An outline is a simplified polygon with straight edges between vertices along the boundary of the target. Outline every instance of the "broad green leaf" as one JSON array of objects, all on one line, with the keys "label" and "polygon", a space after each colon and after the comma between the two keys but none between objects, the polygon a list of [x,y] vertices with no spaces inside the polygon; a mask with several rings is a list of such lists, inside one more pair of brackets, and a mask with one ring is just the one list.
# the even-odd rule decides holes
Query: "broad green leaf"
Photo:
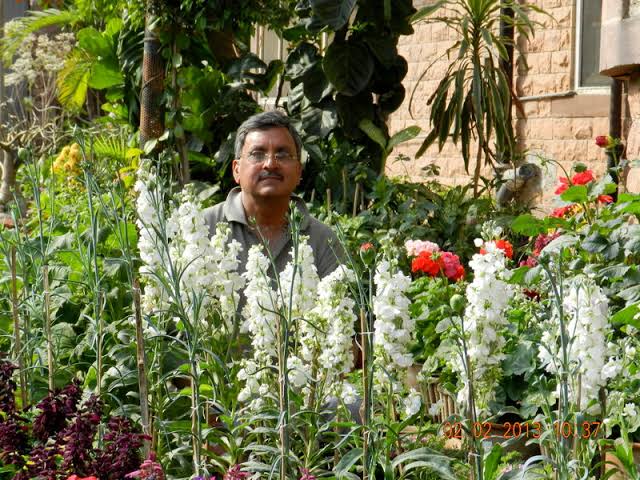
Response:
[{"label": "broad green leaf", "polygon": [[333,30],[339,30],[347,23],[356,4],[356,0],[309,0],[310,5],[315,19],[322,24],[329,26]]},{"label": "broad green leaf", "polygon": [[106,58],[112,56],[113,50],[110,40],[93,27],[88,27],[81,30],[77,33],[78,45],[79,47],[96,58],[101,57]]},{"label": "broad green leaf", "polygon": [[98,62],[93,65],[89,79],[89,87],[100,90],[123,84],[124,78],[121,72],[117,67],[104,62]]},{"label": "broad green leaf", "polygon": [[404,129],[399,132],[395,133],[389,140],[386,148],[389,153],[397,145],[410,140],[416,137],[421,131],[420,127],[416,126],[412,126]]},{"label": "broad green leaf", "polygon": [[516,233],[526,236],[531,237],[535,236],[541,233],[546,233],[547,227],[543,220],[537,218],[530,214],[524,214],[515,218],[511,225],[512,230]]},{"label": "broad green leaf", "polygon": [[584,203],[588,201],[588,190],[586,186],[582,185],[575,185],[570,187],[561,194],[561,198],[563,201],[575,203]]},{"label": "broad green leaf", "polygon": [[370,119],[364,119],[359,122],[359,127],[362,131],[366,133],[369,138],[375,142],[385,151],[387,147],[387,142],[384,134],[381,129],[374,124]]},{"label": "broad green leaf", "polygon": [[85,53],[76,49],[71,54],[58,74],[56,81],[59,102],[66,108],[72,111],[78,111],[83,107],[87,94],[92,64],[90,57]]},{"label": "broad green leaf", "polygon": [[611,322],[615,324],[624,324],[631,325],[637,328],[640,328],[640,304],[636,303],[628,306],[619,311],[611,317]]},{"label": "broad green leaf", "polygon": [[374,63],[368,50],[363,44],[352,41],[347,43],[332,43],[327,50],[323,62],[323,67],[326,75],[329,80],[340,93],[351,96],[355,95],[364,89],[369,82],[374,70]]}]

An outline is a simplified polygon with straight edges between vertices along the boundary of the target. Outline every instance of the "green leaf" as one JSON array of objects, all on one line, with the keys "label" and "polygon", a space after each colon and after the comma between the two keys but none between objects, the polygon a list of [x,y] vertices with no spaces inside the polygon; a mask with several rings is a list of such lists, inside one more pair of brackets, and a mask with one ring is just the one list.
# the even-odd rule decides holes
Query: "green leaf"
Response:
[{"label": "green leaf", "polygon": [[443,6],[448,0],[440,0],[435,3],[431,5],[422,8],[415,13],[411,18],[411,22],[414,23],[419,21],[430,15]]},{"label": "green leaf", "polygon": [[399,132],[395,133],[389,140],[386,148],[389,153],[397,145],[410,140],[416,137],[421,131],[420,127],[416,126],[412,126],[404,129]]},{"label": "green leaf", "polygon": [[356,4],[356,0],[310,0],[309,3],[316,21],[328,26],[333,30],[339,30],[347,23]]},{"label": "green leaf", "polygon": [[336,112],[334,103],[323,103],[316,107],[309,108],[303,111],[302,116],[303,129],[304,129],[306,133],[320,137],[326,137],[338,125],[337,112]]},{"label": "green leaf", "polygon": [[514,351],[507,355],[502,364],[505,375],[522,375],[531,372],[535,367],[535,355],[530,342],[523,342],[518,345]]},{"label": "green leaf", "polygon": [[625,324],[634,326],[636,328],[640,328],[640,318],[637,318],[640,313],[640,304],[636,303],[628,306],[619,311],[611,317],[611,322],[615,324]]},{"label": "green leaf", "polygon": [[337,43],[333,42],[327,49],[323,62],[323,66],[326,76],[339,92],[349,96],[353,96],[362,91],[369,82],[374,70],[374,63],[368,49],[359,42]]},{"label": "green leaf", "polygon": [[93,27],[88,27],[81,30],[77,33],[78,46],[94,57],[101,57],[106,58],[112,56],[113,52],[112,44],[109,39]]},{"label": "green leaf", "polygon": [[92,62],[90,58],[86,53],[76,49],[71,54],[58,74],[56,81],[58,99],[63,106],[72,111],[78,111],[83,107],[86,97],[89,83],[89,79],[91,72]]},{"label": "green leaf", "polygon": [[334,470],[335,475],[338,479],[343,478],[350,468],[362,457],[363,451],[361,448],[354,448],[341,458]]},{"label": "green leaf", "polygon": [[537,218],[530,214],[524,214],[515,218],[511,225],[511,227],[514,232],[525,236],[532,237],[547,231],[547,227],[543,220]]},{"label": "green leaf", "polygon": [[364,119],[359,122],[359,127],[362,131],[366,133],[369,138],[375,142],[385,151],[387,147],[387,141],[384,134],[382,130],[378,127],[369,119]]},{"label": "green leaf", "polygon": [[588,201],[588,191],[587,186],[583,185],[575,185],[570,187],[561,194],[561,198],[563,201],[575,203],[584,203]]},{"label": "green leaf", "polygon": [[489,453],[484,460],[484,480],[496,480],[498,473],[498,469],[502,455],[502,446],[499,444],[495,444]]},{"label": "green leaf", "polygon": [[98,62],[93,65],[88,84],[92,88],[100,90],[123,84],[124,78],[121,72],[117,67],[118,66],[111,65],[105,62]]}]

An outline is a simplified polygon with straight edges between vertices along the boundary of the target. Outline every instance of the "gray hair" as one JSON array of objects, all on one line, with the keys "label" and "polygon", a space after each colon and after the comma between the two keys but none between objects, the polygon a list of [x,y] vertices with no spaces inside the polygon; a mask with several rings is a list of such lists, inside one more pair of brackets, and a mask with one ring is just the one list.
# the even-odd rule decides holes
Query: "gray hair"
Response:
[{"label": "gray hair", "polygon": [[241,124],[237,131],[235,141],[235,158],[238,159],[240,158],[247,134],[255,130],[266,130],[272,128],[286,128],[291,135],[294,141],[298,160],[301,160],[302,141],[299,134],[292,124],[288,116],[280,111],[269,111],[256,114],[250,117]]}]

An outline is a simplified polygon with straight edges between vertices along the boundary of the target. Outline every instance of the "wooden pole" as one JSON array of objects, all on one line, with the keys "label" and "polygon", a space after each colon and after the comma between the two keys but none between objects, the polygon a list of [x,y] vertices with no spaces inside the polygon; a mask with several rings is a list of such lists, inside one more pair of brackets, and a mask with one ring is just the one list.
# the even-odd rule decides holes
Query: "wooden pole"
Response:
[{"label": "wooden pole", "polygon": [[[141,295],[139,282],[137,278],[133,279],[133,290],[134,308],[136,331],[136,345],[137,363],[141,417],[142,430],[145,435],[151,437],[150,416],[149,412],[148,389],[148,383],[146,371],[146,360],[144,346],[141,306]],[[150,451],[150,441],[146,438],[143,445],[143,455],[146,459]]]},{"label": "wooden pole", "polygon": [[17,283],[17,274],[16,251],[15,245],[11,247],[11,294],[12,314],[14,326],[14,356],[17,360],[19,372],[19,378],[22,404],[22,408],[26,408],[28,401],[26,386],[25,369],[21,341],[21,335],[19,317]]},{"label": "wooden pole", "polygon": [[49,273],[47,263],[43,267],[43,277],[44,299],[44,323],[47,342],[47,354],[48,376],[48,386],[50,391],[54,391],[54,359],[53,350],[52,329],[52,325],[50,311],[50,296],[48,275]]}]

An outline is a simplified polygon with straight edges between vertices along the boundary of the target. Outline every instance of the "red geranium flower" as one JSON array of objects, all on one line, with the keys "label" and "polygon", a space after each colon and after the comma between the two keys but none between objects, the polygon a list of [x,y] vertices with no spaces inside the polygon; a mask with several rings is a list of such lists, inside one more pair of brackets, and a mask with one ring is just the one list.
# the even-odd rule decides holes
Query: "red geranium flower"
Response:
[{"label": "red geranium flower", "polygon": [[577,173],[573,176],[571,182],[575,185],[584,185],[594,180],[593,172],[590,170],[585,170],[585,171]]},{"label": "red geranium flower", "polygon": [[560,184],[556,189],[554,193],[557,195],[559,195],[569,188],[569,179],[566,177],[559,177]]},{"label": "red geranium flower", "polygon": [[609,195],[599,195],[597,199],[598,202],[601,203],[606,203],[606,204],[614,202],[613,201],[613,197]]},{"label": "red geranium flower", "polygon": [[432,252],[424,251],[420,255],[412,260],[411,269],[413,273],[419,273],[417,272],[425,273],[433,277],[434,277],[439,273],[441,268],[439,262],[432,258]]},{"label": "red geranium flower", "polygon": [[551,217],[562,218],[572,213],[574,205],[575,204],[572,204],[554,209],[550,215]]},{"label": "red geranium flower", "polygon": [[614,138],[608,135],[600,135],[602,136],[597,136],[595,140],[596,145],[602,148],[609,149],[607,148],[611,148],[615,145],[615,141]]}]

